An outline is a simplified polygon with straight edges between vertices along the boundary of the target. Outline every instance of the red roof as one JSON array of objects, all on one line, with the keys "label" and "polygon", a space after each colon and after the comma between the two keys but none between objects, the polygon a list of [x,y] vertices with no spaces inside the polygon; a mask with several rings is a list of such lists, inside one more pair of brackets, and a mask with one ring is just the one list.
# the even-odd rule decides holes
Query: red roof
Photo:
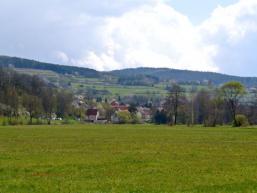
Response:
[{"label": "red roof", "polygon": [[119,103],[115,101],[114,100],[111,104],[111,106],[119,106]]},{"label": "red roof", "polygon": [[96,109],[88,109],[87,112],[87,116],[97,116],[98,112],[98,110]]}]

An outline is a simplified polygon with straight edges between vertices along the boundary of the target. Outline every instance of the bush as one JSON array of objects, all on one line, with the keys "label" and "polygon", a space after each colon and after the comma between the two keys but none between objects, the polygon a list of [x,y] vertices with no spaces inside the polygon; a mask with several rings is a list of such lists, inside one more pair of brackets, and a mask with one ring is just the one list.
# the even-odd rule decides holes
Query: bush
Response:
[{"label": "bush", "polygon": [[236,115],[236,119],[234,123],[233,122],[233,126],[238,127],[244,127],[249,125],[249,123],[248,118],[244,115]]},{"label": "bush", "polygon": [[119,121],[120,124],[124,124],[131,123],[132,122],[132,118],[130,112],[126,111],[121,111],[123,112],[117,112],[117,114]]},{"label": "bush", "polygon": [[134,124],[138,124],[142,122],[141,117],[142,116],[138,113],[131,113],[131,120],[132,118],[131,123]]}]

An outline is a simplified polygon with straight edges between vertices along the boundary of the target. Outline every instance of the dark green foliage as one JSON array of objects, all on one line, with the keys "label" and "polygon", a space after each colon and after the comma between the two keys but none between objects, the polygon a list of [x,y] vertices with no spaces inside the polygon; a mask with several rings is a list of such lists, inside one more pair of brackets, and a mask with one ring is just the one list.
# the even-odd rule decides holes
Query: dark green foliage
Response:
[{"label": "dark green foliage", "polygon": [[112,71],[110,74],[120,77],[126,77],[149,76],[153,78],[157,78],[160,81],[168,81],[170,80],[178,82],[189,83],[189,84],[196,83],[196,84],[201,83],[208,81],[207,85],[208,84],[220,85],[230,81],[237,81],[243,84],[248,87],[254,86],[257,85],[257,78],[251,77],[240,77],[227,75],[223,74],[208,72],[189,71],[187,70],[179,70],[164,68],[137,68],[133,69],[128,69]]},{"label": "dark green foliage", "polygon": [[61,74],[65,75],[65,74],[77,76],[77,75],[82,76],[89,78],[98,78],[103,77],[106,75],[112,78],[118,78],[118,83],[122,85],[133,85],[139,86],[145,85],[150,86],[160,82],[173,81],[186,83],[191,84],[211,84],[218,85],[223,84],[230,81],[237,81],[243,84],[248,87],[251,87],[257,85],[257,78],[251,77],[243,77],[231,76],[223,74],[208,72],[189,71],[185,70],[179,70],[164,68],[139,68],[131,69],[117,70],[110,72],[99,72],[95,70],[90,69],[71,66],[58,65],[54,64],[40,62],[32,60],[25,59],[14,57],[0,56],[0,67],[9,67],[30,69],[45,70],[49,70]]},{"label": "dark green foliage", "polygon": [[154,123],[159,124],[167,124],[168,122],[168,118],[166,112],[163,110],[159,111],[161,110],[157,110],[154,115],[153,119]]},{"label": "dark green foliage", "polygon": [[133,75],[129,76],[120,76],[118,80],[118,84],[124,85],[135,86],[150,86],[155,84],[159,82],[159,79],[157,77],[146,75]]}]

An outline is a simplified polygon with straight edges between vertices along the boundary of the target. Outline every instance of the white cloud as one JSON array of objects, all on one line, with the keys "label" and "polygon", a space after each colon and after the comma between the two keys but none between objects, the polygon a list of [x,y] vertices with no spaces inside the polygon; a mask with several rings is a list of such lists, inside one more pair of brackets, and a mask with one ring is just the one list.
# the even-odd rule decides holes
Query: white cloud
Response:
[{"label": "white cloud", "polygon": [[185,69],[211,71],[216,71],[219,69],[214,64],[212,59],[216,53],[216,47],[212,45],[205,45],[197,29],[191,23],[188,18],[163,2],[157,1],[159,2],[148,5],[142,6],[132,11],[127,12],[120,17],[107,18],[105,25],[100,28],[101,34],[101,52],[93,51],[88,52],[87,60],[83,60],[87,66],[90,65],[97,66],[97,69],[101,69],[105,70],[145,66],[150,67],[164,67]]},{"label": "white cloud", "polygon": [[226,7],[219,7],[213,11],[212,15],[199,27],[199,31],[204,40],[206,44],[210,44],[215,45],[218,51],[216,56],[213,58],[213,62],[219,67],[221,72],[224,72],[230,74],[252,76],[256,76],[257,71],[256,70],[257,58],[255,53],[254,53],[257,48],[257,0],[242,0],[237,3]]},{"label": "white cloud", "polygon": [[68,64],[66,63],[70,62],[70,60],[66,53],[65,53],[61,51],[57,51],[55,54],[57,59],[61,61],[62,61],[62,63]]},{"label": "white cloud", "polygon": [[101,71],[107,70],[111,70],[119,68],[119,64],[115,60],[113,56],[103,53],[100,55],[99,56],[97,55],[93,52],[89,52],[84,58],[77,60],[73,60],[73,64],[75,65],[84,66],[86,65],[87,67],[95,69]]},{"label": "white cloud", "polygon": [[242,0],[237,3],[226,7],[222,7],[220,6],[214,10],[210,18],[205,21],[201,26],[201,29],[205,31],[209,36],[221,36],[225,38],[228,43],[235,43],[245,38],[248,33],[257,31],[257,0]]},{"label": "white cloud", "polygon": [[[171,2],[178,7],[185,2],[165,0],[103,0],[99,1],[81,0],[74,1],[62,0],[40,1],[28,0],[24,1],[14,0],[0,1],[0,22],[2,26],[0,33],[0,50],[1,54],[30,58],[49,62],[88,67],[100,70],[108,70],[132,67],[146,66],[155,67],[164,67],[207,71],[217,71],[225,73],[257,76],[257,56],[255,52],[257,48],[257,0],[241,0],[236,3],[225,7],[219,6],[213,12],[205,21],[197,25],[193,24],[190,18],[171,7]],[[191,4],[195,1],[191,0],[185,3],[195,9],[198,7]],[[207,2],[199,11],[206,8]],[[26,7],[33,8],[28,12]]]},{"label": "white cloud", "polygon": [[[118,17],[107,18],[104,25],[99,28],[100,33],[99,40],[100,49],[91,49],[80,61],[80,65],[84,65],[102,70],[106,70],[146,66],[149,67],[163,67],[207,71],[218,71],[228,73],[228,66],[224,68],[224,64],[229,65],[233,65],[230,59],[233,58],[233,53],[225,58],[223,54],[225,48],[233,50],[233,47],[244,41],[252,32],[256,36],[257,24],[257,0],[242,0],[235,4],[225,7],[220,6],[216,8],[208,19],[198,26],[192,24],[188,18],[174,9],[163,1],[156,1],[153,3],[141,6],[133,10],[129,11]],[[242,56],[248,57],[242,52]],[[245,58],[241,57],[242,63]],[[243,65],[238,65],[243,68]]]}]

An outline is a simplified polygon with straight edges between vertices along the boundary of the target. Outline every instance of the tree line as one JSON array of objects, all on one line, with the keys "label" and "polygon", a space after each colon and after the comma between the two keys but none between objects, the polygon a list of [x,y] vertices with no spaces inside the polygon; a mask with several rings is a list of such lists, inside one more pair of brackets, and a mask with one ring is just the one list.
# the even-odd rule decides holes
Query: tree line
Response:
[{"label": "tree line", "polygon": [[[172,125],[183,124],[192,125],[197,124],[201,124],[205,126],[212,126],[228,124],[232,124],[235,126],[239,126],[251,124],[256,126],[257,122],[257,91],[253,89],[250,93],[240,82],[229,82],[218,88],[214,89],[207,89],[197,90],[192,87],[191,91],[186,90],[178,84],[173,84],[169,89],[169,93],[164,101],[160,99],[155,101],[142,97],[135,96],[131,98],[123,99],[124,104],[130,104],[126,101],[133,101],[134,105],[130,105],[129,114],[123,113],[117,115],[123,116],[124,120],[131,119],[130,123],[135,123],[139,122],[136,112],[136,107],[143,106],[152,110],[152,122],[158,124],[168,124]],[[85,116],[85,107],[73,107],[74,97],[71,92],[55,87],[36,76],[20,74],[8,68],[0,68],[0,117],[7,117],[9,124],[13,124],[20,117],[28,117],[28,123],[31,124],[36,120],[38,124],[42,121],[50,125],[54,116],[63,119],[78,119],[82,120]],[[92,102],[92,106],[97,107],[103,117],[109,121],[115,110],[111,108],[106,98],[103,103],[100,99],[95,102],[91,99],[87,99],[89,104]],[[119,99],[120,103],[123,100]]]},{"label": "tree line", "polygon": [[168,124],[172,125],[183,124],[192,125],[197,124],[201,124],[205,126],[212,126],[228,124],[233,124],[233,126],[245,126],[249,124],[257,124],[257,94],[256,89],[248,93],[246,89],[241,83],[232,81],[225,84],[219,88],[214,89],[210,90],[203,89],[199,91],[192,89],[191,92],[186,92],[181,86],[174,84],[170,89],[169,94],[165,101],[162,108],[157,108],[154,112],[153,121],[158,124]]},{"label": "tree line", "polygon": [[[29,122],[31,125],[34,118],[38,121],[42,120],[46,120],[48,124],[51,124],[52,117],[54,113],[59,117],[63,117],[69,116],[72,110],[72,94],[66,91],[56,88],[48,84],[37,76],[32,76],[28,75],[20,74],[12,70],[5,68],[0,68],[0,116],[8,117],[9,124],[14,123],[18,117],[23,116],[29,116]],[[23,115],[25,111],[27,114]]]}]

